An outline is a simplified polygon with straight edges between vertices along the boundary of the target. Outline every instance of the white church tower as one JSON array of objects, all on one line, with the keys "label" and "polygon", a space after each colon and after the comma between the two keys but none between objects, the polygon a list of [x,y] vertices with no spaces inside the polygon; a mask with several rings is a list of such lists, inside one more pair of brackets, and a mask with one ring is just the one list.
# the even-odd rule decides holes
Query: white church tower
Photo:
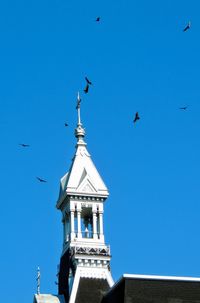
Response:
[{"label": "white church tower", "polygon": [[109,194],[107,188],[97,170],[86,147],[87,145],[84,140],[85,135],[85,131],[82,125],[80,115],[80,106],[81,100],[78,94],[77,106],[78,118],[77,128],[75,130],[75,135],[77,139],[76,149],[69,172],[64,175],[61,179],[60,192],[56,207],[61,210],[62,214],[63,230],[63,249],[60,264],[58,284],[58,291],[60,295],[64,295],[66,303],[74,303],[79,302],[79,297],[83,296],[83,292],[92,289],[97,292],[92,294],[98,296],[98,289],[102,292],[107,290],[113,285],[113,281],[110,270],[110,247],[105,244],[103,224],[104,203]]}]

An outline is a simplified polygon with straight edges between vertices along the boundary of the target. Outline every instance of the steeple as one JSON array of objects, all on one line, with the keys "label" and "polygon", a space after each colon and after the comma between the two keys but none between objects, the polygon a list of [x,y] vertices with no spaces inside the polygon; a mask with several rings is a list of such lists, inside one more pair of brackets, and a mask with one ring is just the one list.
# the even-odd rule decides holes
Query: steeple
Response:
[{"label": "steeple", "polygon": [[64,199],[70,194],[75,194],[79,196],[84,194],[85,195],[97,197],[104,199],[108,197],[109,193],[107,188],[99,174],[96,168],[86,147],[87,144],[84,140],[85,135],[85,131],[81,122],[80,110],[81,104],[81,99],[79,93],[78,93],[76,110],[77,108],[78,118],[77,126],[75,129],[75,137],[77,138],[76,151],[74,157],[73,157],[71,166],[68,172],[61,178],[60,187],[60,191],[59,198],[57,204],[57,208],[60,208],[61,204],[62,204]]},{"label": "steeple", "polygon": [[61,210],[62,214],[63,230],[63,249],[60,262],[59,281],[59,294],[65,294],[66,303],[71,303],[75,302],[78,286],[86,277],[92,279],[98,279],[104,283],[107,288],[112,287],[113,281],[110,271],[110,247],[105,244],[103,226],[103,221],[104,203],[109,194],[107,188],[97,170],[87,150],[85,140],[84,142],[85,131],[82,125],[80,113],[81,102],[80,95],[78,94],[76,110],[77,108],[78,118],[77,126],[75,130],[75,135],[77,139],[76,149],[69,172],[61,178],[59,198],[57,202],[57,208]]}]

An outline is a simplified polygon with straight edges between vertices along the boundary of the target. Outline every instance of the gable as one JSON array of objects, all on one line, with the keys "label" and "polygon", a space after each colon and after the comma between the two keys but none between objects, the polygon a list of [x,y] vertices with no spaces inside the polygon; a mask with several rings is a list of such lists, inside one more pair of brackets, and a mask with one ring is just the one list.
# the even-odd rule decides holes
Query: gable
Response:
[{"label": "gable", "polygon": [[70,170],[68,176],[65,189],[67,193],[85,193],[94,194],[92,193],[108,196],[108,191],[105,185],[94,164],[89,154],[86,149],[86,147],[82,147],[82,146],[77,148],[77,151],[75,156]]},{"label": "gable", "polygon": [[93,184],[95,183],[91,181],[89,176],[86,173],[85,177],[80,184],[76,190],[79,192],[90,193],[96,193],[97,191],[97,190]]}]

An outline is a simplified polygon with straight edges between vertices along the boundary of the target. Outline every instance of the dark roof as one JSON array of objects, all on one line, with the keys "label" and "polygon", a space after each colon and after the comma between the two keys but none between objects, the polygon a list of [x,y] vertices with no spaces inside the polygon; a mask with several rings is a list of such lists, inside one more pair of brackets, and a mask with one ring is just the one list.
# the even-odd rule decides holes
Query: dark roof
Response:
[{"label": "dark roof", "polygon": [[102,299],[102,298],[105,294],[110,288],[108,284],[107,280],[102,279],[86,278],[80,278],[79,286],[78,289],[76,297],[75,303],[100,303]]},{"label": "dark roof", "polygon": [[128,277],[124,276],[107,293],[103,298],[102,303],[109,303],[113,302],[118,303],[129,303],[133,302],[140,303],[153,303],[180,302],[195,303],[200,302],[200,279],[195,280],[177,279],[179,280],[167,278],[162,277],[158,278],[142,278],[132,277]]}]

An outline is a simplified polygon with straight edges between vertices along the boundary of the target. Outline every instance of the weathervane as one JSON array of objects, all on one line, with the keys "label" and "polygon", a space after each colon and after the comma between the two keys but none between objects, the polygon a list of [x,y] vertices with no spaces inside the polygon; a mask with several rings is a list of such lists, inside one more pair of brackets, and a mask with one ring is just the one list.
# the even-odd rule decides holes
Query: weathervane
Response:
[{"label": "weathervane", "polygon": [[80,95],[78,91],[77,102],[76,108],[78,112],[78,125],[81,125],[80,110],[80,108],[81,100]]},{"label": "weathervane", "polygon": [[39,296],[40,292],[40,275],[41,277],[40,273],[40,269],[38,266],[37,273],[37,279],[36,277],[37,285],[37,293]]},{"label": "weathervane", "polygon": [[76,110],[77,108],[78,117],[78,121],[77,126],[75,130],[75,135],[78,140],[77,144],[81,144],[86,145],[86,144],[83,139],[85,135],[85,131],[83,127],[81,122],[80,109],[81,100],[79,92],[78,91],[77,101]]}]

